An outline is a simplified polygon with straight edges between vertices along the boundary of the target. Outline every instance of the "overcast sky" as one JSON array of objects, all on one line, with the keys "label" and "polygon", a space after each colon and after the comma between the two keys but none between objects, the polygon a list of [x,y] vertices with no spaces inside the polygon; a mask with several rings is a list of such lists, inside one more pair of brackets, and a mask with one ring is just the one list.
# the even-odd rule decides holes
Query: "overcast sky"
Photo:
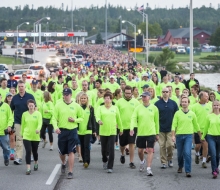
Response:
[{"label": "overcast sky", "polygon": [[[171,8],[173,4],[174,9],[175,8],[182,7],[186,7],[187,4],[189,4],[190,0],[184,0],[180,1],[172,0],[136,0],[134,1],[130,0],[124,1],[126,0],[109,0],[107,1],[111,3],[109,4],[126,6],[127,8],[131,7],[135,7],[135,5],[140,6],[144,5],[146,8],[146,3],[149,3],[149,6],[154,9],[156,5],[156,7],[165,8],[167,5],[167,8]],[[64,8],[66,8],[67,4],[70,8],[71,6],[71,0],[42,0],[32,1],[34,0],[21,0],[17,1],[13,0],[1,0],[0,6],[3,7],[8,7],[8,6],[13,8],[16,6],[21,5],[22,7],[27,4],[31,7],[33,3],[34,4],[34,8],[41,6],[45,7],[46,6],[54,6],[58,8],[61,7],[61,4],[64,3]],[[84,7],[90,7],[91,4],[95,5],[102,6],[105,4],[105,0],[90,0],[92,1],[86,0],[73,0],[73,7],[81,8]],[[204,5],[209,7],[211,2],[213,8],[217,8],[220,3],[220,0],[193,0],[193,7],[200,7]]]}]

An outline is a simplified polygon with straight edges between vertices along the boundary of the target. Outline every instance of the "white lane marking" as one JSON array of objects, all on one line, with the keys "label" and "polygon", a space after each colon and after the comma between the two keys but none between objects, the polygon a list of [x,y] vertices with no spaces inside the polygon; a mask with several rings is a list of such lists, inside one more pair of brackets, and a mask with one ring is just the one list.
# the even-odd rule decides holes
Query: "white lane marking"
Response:
[{"label": "white lane marking", "polygon": [[56,165],[48,179],[46,183],[46,185],[51,185],[55,177],[61,166],[61,164],[56,164]]}]

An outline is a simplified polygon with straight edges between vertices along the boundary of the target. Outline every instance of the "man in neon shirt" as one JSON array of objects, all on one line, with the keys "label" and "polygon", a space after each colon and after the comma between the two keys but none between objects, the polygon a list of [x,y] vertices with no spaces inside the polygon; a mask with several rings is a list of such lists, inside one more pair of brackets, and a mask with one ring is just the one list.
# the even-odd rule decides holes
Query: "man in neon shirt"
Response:
[{"label": "man in neon shirt", "polygon": [[217,87],[217,91],[215,92],[216,98],[216,100],[220,101],[220,84],[218,84]]}]

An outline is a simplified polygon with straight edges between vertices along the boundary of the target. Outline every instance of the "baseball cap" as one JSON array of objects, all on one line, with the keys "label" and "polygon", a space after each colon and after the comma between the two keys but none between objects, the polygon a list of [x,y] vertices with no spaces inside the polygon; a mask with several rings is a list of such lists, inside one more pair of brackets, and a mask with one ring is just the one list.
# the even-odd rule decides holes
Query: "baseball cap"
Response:
[{"label": "baseball cap", "polygon": [[13,96],[9,91],[6,95],[6,97],[11,96]]},{"label": "baseball cap", "polygon": [[148,77],[149,79],[149,75],[146,73],[141,76],[143,77]]},{"label": "baseball cap", "polygon": [[10,77],[15,75],[14,74],[14,73],[11,72],[7,74],[10,76]]},{"label": "baseball cap", "polygon": [[149,86],[150,85],[146,84],[145,85],[140,88],[149,88]]},{"label": "baseball cap", "polygon": [[38,83],[38,82],[35,78],[33,81],[32,79],[32,84],[35,85],[39,84]]},{"label": "baseball cap", "polygon": [[72,94],[72,90],[68,88],[67,88],[63,90],[63,94],[67,95]]},{"label": "baseball cap", "polygon": [[113,78],[114,80],[114,76],[111,75],[110,78],[111,80]]},{"label": "baseball cap", "polygon": [[181,73],[177,72],[175,73],[175,77],[179,77],[180,79],[180,74]]},{"label": "baseball cap", "polygon": [[143,97],[141,96],[146,96],[144,97],[149,96],[150,98],[150,93],[148,92],[144,92],[139,96]]},{"label": "baseball cap", "polygon": [[217,84],[217,86],[220,86],[220,84]]}]

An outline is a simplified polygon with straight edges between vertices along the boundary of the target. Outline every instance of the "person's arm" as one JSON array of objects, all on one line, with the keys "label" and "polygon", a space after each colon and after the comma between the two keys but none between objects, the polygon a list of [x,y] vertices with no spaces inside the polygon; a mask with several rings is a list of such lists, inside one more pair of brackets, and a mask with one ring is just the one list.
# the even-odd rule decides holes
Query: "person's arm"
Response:
[{"label": "person's arm", "polygon": [[92,133],[95,133],[96,131],[96,124],[95,117],[94,108],[92,107],[90,108],[90,112],[91,116],[90,114],[91,119],[92,129]]},{"label": "person's arm", "polygon": [[156,135],[159,135],[159,112],[157,107],[155,105],[155,110],[154,119],[156,131]]},{"label": "person's arm", "polygon": [[55,130],[59,129],[57,125],[57,124],[59,120],[59,109],[57,105],[54,110],[54,114],[52,115],[51,122],[54,128],[54,130]]},{"label": "person's arm", "polygon": [[40,112],[38,112],[39,114],[38,121],[38,125],[37,130],[39,134],[40,129],[41,131],[42,125],[42,116]]},{"label": "person's arm", "polygon": [[101,121],[102,123],[101,118],[101,107],[100,105],[97,109],[95,116],[96,118],[96,122],[100,124]]},{"label": "person's arm", "polygon": [[7,126],[11,128],[13,125],[14,120],[12,112],[9,106],[6,107],[8,107],[7,112],[8,118],[8,122]]},{"label": "person's arm", "polygon": [[10,105],[10,107],[13,113],[14,109],[15,111],[14,99],[13,97]]},{"label": "person's arm", "polygon": [[116,108],[116,120],[118,128],[120,131],[120,133],[123,133],[123,128],[122,121],[121,120],[119,111],[117,107]]},{"label": "person's arm", "polygon": [[21,125],[20,132],[21,136],[23,137],[24,130],[25,124],[25,111],[22,115]]},{"label": "person's arm", "polygon": [[137,119],[138,115],[137,117],[138,109],[137,108],[139,107],[136,107],[133,113],[131,118],[130,131],[133,131],[135,127],[138,127],[137,123]]},{"label": "person's arm", "polygon": [[84,113],[82,107],[78,105],[77,112],[77,118],[74,118],[74,122],[79,123],[81,123],[83,121],[84,117]]},{"label": "person's arm", "polygon": [[204,130],[201,132],[203,133],[201,139],[202,140],[204,140],[206,135],[207,135],[208,130],[210,126],[210,121],[207,115],[206,120],[204,126]]}]

